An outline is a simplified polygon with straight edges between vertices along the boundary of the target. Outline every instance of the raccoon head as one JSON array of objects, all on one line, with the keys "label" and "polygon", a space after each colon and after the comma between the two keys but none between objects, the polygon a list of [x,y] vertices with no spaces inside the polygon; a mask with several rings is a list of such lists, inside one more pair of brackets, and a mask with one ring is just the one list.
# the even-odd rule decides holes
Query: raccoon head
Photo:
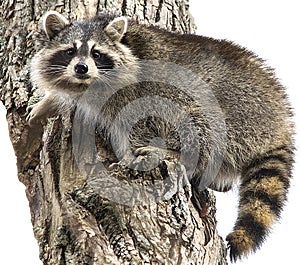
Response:
[{"label": "raccoon head", "polygon": [[40,51],[33,59],[31,65],[31,78],[33,82],[37,87],[41,87],[46,90],[57,89],[81,92],[86,89],[95,81],[111,86],[117,82],[126,83],[134,82],[136,76],[137,66],[137,60],[132,54],[129,48],[120,43],[127,29],[127,19],[124,17],[115,17],[111,15],[104,14],[91,20],[72,23],[58,12],[50,11],[45,14],[43,21],[43,29],[45,38],[44,46]]}]

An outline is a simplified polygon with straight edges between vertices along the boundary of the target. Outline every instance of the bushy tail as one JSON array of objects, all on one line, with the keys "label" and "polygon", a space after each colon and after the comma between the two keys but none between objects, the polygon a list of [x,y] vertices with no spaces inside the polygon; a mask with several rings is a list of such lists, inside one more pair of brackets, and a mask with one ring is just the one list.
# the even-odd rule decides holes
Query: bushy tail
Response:
[{"label": "bushy tail", "polygon": [[280,148],[269,153],[265,156],[259,159],[254,160],[253,163],[243,170],[242,181],[240,188],[240,196],[238,218],[234,227],[234,231],[227,236],[228,246],[230,250],[230,257],[231,261],[235,261],[243,256],[245,256],[259,248],[270,230],[271,226],[279,217],[284,204],[287,198],[287,191],[289,187],[291,174],[291,170],[293,159],[292,151],[285,148]]}]

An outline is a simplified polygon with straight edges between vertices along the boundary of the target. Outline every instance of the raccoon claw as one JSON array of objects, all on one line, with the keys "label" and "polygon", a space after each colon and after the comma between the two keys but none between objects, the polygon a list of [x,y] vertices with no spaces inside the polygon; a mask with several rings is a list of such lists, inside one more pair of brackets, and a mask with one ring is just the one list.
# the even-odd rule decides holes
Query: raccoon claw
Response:
[{"label": "raccoon claw", "polygon": [[28,106],[26,110],[28,114],[27,113],[26,120],[26,121],[30,127],[31,127],[39,123],[38,111],[36,111],[36,105],[38,104],[36,104]]},{"label": "raccoon claw", "polygon": [[26,117],[26,121],[29,125],[30,126],[35,122],[32,122],[36,119],[34,118],[35,116],[34,112],[32,111],[34,107],[34,105],[30,105],[32,106],[28,106],[26,109],[27,115]]},{"label": "raccoon claw", "polygon": [[165,150],[157,147],[147,146],[146,147],[142,147],[138,148],[134,151],[134,155],[137,157],[139,156],[154,155],[158,156],[163,157]]},{"label": "raccoon claw", "polygon": [[127,153],[120,161],[116,163],[112,163],[109,167],[109,171],[110,170],[116,169],[121,166],[126,166],[132,169],[140,171],[147,171],[152,169],[158,166],[162,160],[163,159],[165,150],[164,150],[160,148],[149,146],[145,147],[141,147],[136,149],[133,153],[131,152]]},{"label": "raccoon claw", "polygon": [[179,154],[175,151],[170,150],[154,146],[147,146],[138,148],[133,152],[136,157],[136,159],[133,164],[137,164],[141,170],[145,171],[153,169],[157,167],[163,160],[167,160],[171,158],[174,159],[174,158],[179,159]]},{"label": "raccoon claw", "polygon": [[166,150],[157,147],[149,146],[145,146],[147,147],[143,147],[137,148],[134,152],[134,154],[136,158],[133,162],[133,166],[139,170],[143,171],[147,171],[152,169],[156,167],[160,164],[164,157]]}]

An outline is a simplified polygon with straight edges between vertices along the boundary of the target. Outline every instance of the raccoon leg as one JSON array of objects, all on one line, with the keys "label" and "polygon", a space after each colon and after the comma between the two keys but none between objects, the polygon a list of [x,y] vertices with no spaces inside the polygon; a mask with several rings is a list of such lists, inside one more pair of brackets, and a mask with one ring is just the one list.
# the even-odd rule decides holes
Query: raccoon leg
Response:
[{"label": "raccoon leg", "polygon": [[42,100],[35,104],[28,106],[27,110],[28,112],[28,116],[27,114],[26,121],[28,122],[29,126],[33,126],[35,124],[43,122],[45,120],[49,117],[53,116],[57,108],[57,106],[55,102],[53,97],[47,96],[42,99]]},{"label": "raccoon leg", "polygon": [[231,261],[235,261],[239,258],[252,252],[259,248],[270,230],[271,226],[279,217],[285,201],[287,197],[287,191],[289,187],[293,157],[291,151],[283,148],[270,152],[265,156],[255,160],[246,168],[242,171],[242,182],[240,188],[240,196],[238,217],[234,227],[234,231],[227,236],[228,246],[230,250],[230,257]]}]

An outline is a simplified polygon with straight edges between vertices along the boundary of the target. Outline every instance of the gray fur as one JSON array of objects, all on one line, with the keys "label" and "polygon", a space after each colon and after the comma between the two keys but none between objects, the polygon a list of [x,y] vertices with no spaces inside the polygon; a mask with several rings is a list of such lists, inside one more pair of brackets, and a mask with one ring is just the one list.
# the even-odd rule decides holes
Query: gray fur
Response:
[{"label": "gray fur", "polygon": [[[164,148],[180,153],[181,162],[185,165],[194,188],[198,192],[208,187],[222,191],[228,190],[241,174],[241,193],[251,192],[249,179],[253,178],[258,181],[258,186],[274,173],[277,184],[282,186],[282,195],[273,205],[279,211],[286,195],[293,159],[293,142],[294,126],[292,120],[292,114],[285,90],[274,75],[274,71],[253,53],[244,48],[225,40],[217,40],[201,36],[173,33],[151,26],[139,25],[132,21],[127,24],[126,18],[116,18],[112,15],[103,14],[93,20],[82,22],[65,23],[65,27],[61,28],[61,22],[57,30],[46,23],[45,29],[51,29],[43,41],[44,46],[33,59],[31,77],[33,84],[46,91],[46,97],[34,107],[28,117],[30,125],[47,117],[46,108],[56,109],[56,113],[63,114],[68,109],[77,109],[87,123],[96,123],[114,149],[116,156],[121,159],[129,150],[154,145],[152,139],[162,140]],[[60,83],[54,75],[47,76],[50,57],[58,51],[74,44],[77,40],[79,53],[72,60],[88,62],[89,68],[96,69],[92,60],[88,61],[91,56],[90,50],[86,48],[90,40],[94,41],[101,51],[106,54],[115,64],[111,70],[102,70],[85,81],[78,79],[68,70],[68,87],[65,81]],[[250,211],[245,215],[245,198],[241,197],[239,217],[234,232],[228,237],[231,258],[234,260],[255,250],[269,230],[269,223],[258,219],[256,211]],[[258,237],[250,231],[258,223],[262,226],[261,233]],[[271,184],[260,197],[267,197],[273,193]],[[254,221],[246,225],[244,221],[249,213]],[[254,196],[247,205],[263,199]],[[249,239],[245,244],[239,238],[240,234]],[[65,76],[67,70],[63,69],[56,73]],[[278,215],[275,210],[268,215]],[[265,203],[262,208],[271,206]],[[53,20],[45,19],[49,24]]]}]

